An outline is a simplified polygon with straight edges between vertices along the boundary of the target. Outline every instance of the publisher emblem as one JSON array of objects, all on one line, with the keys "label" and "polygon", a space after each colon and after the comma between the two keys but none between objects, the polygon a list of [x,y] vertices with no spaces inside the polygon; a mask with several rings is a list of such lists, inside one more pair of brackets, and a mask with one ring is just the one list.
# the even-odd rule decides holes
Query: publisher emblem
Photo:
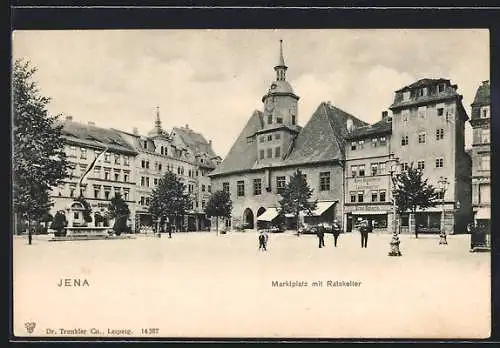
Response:
[{"label": "publisher emblem", "polygon": [[32,334],[33,333],[36,326],[36,323],[34,322],[26,322],[25,325],[25,327],[28,333]]}]

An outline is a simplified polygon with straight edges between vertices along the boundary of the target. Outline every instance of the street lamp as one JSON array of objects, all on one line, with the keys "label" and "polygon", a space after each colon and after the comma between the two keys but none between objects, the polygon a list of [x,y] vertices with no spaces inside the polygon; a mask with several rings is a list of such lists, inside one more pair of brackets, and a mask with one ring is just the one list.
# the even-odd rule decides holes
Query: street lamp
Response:
[{"label": "street lamp", "polygon": [[388,254],[390,256],[402,256],[399,246],[400,242],[397,229],[396,208],[396,200],[394,195],[396,188],[396,180],[395,176],[397,175],[399,167],[399,158],[395,157],[394,154],[390,154],[387,162],[389,166],[389,171],[393,187],[393,192],[392,196],[393,204],[392,208],[393,208],[393,223],[392,227],[393,231],[392,238],[390,244],[391,248]]},{"label": "street lamp", "polygon": [[441,203],[442,207],[441,220],[440,239],[439,244],[442,245],[447,245],[446,233],[444,223],[445,223],[445,219],[444,217],[445,213],[444,206],[445,198],[444,200],[446,190],[449,183],[446,177],[440,176],[439,181],[438,179],[438,184],[440,188],[441,196]]}]

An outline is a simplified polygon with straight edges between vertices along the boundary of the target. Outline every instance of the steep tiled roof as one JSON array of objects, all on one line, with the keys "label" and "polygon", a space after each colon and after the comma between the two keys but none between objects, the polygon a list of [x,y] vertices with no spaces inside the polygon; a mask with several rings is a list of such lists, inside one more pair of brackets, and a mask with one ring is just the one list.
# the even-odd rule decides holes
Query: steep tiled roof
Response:
[{"label": "steep tiled roof", "polygon": [[421,87],[425,87],[438,84],[439,83],[444,83],[449,84],[450,80],[449,79],[439,78],[437,79],[425,78],[419,80],[396,91],[397,92],[401,92]]},{"label": "steep tiled roof", "polygon": [[[340,109],[326,103],[321,103],[308,122],[303,128],[299,128],[300,132],[292,143],[291,149],[282,162],[273,164],[274,167],[304,164],[314,162],[338,160],[343,159],[345,142],[347,119],[351,119],[355,127],[365,126],[366,123]],[[217,175],[266,167],[266,165],[257,163],[257,145],[256,141],[248,142],[247,138],[263,128],[262,112],[255,111],[238,137],[224,160],[211,175]]]},{"label": "steep tiled roof", "polygon": [[325,103],[321,103],[309,121],[304,127],[297,137],[292,150],[283,163],[285,165],[291,165],[322,161],[337,160],[343,159],[344,153],[345,140],[344,139],[347,133],[346,128],[347,119],[352,119],[354,126],[364,126],[366,123],[362,121],[342,110],[332,105]]},{"label": "steep tiled roof", "polygon": [[347,136],[346,139],[356,139],[365,137],[377,134],[382,134],[391,133],[392,129],[392,122],[387,122],[385,119],[380,121],[373,124],[353,129]]},{"label": "steep tiled roof", "polygon": [[263,116],[262,112],[256,110],[252,115],[232,146],[227,155],[211,174],[214,175],[242,170],[247,170],[253,168],[257,160],[257,142],[255,141],[248,143],[247,137],[254,135],[256,131],[263,129]]},{"label": "steep tiled roof", "polygon": [[98,148],[103,148],[107,146],[111,151],[121,152],[131,154],[136,154],[134,148],[123,139],[118,132],[112,129],[101,128],[91,125],[70,121],[64,121],[63,124],[62,134],[67,140],[84,145],[91,146]]},{"label": "steep tiled roof", "polygon": [[186,127],[174,127],[172,133],[177,134],[185,145],[193,152],[197,159],[198,164],[205,167],[213,169],[215,168],[216,164],[213,160],[218,157],[213,150],[211,144],[204,138],[202,134],[196,132]]},{"label": "steep tiled roof", "polygon": [[490,105],[491,101],[490,94],[490,85],[489,81],[484,81],[479,87],[477,90],[472,106],[475,106]]}]

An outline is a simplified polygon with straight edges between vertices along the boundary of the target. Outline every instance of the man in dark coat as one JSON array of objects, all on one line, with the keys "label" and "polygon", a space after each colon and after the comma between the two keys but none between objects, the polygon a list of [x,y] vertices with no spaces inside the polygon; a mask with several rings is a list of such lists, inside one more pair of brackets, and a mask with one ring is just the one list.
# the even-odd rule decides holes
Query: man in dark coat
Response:
[{"label": "man in dark coat", "polygon": [[319,242],[319,248],[321,248],[325,246],[324,239],[325,229],[323,225],[321,224],[317,226],[317,234]]},{"label": "man in dark coat", "polygon": [[332,226],[332,231],[334,238],[334,246],[337,247],[337,244],[338,238],[341,232],[341,227],[338,221],[336,220],[334,220]]},{"label": "man in dark coat", "polygon": [[366,248],[367,247],[367,243],[369,230],[369,223],[367,220],[363,220],[360,225],[360,228],[359,228],[361,236],[361,246],[362,248]]},{"label": "man in dark coat", "polygon": [[259,240],[259,250],[267,251],[267,247],[268,235],[264,230],[261,230],[261,231],[258,238]]}]

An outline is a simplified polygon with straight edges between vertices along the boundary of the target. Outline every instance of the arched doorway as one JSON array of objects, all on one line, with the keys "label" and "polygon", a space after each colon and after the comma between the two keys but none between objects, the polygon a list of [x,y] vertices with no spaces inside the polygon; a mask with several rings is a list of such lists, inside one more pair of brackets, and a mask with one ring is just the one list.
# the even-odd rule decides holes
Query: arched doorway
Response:
[{"label": "arched doorway", "polygon": [[254,215],[251,209],[250,208],[246,208],[243,214],[243,225],[245,229],[254,229]]},{"label": "arched doorway", "polygon": [[260,207],[257,211],[257,216],[256,214],[257,220],[257,229],[261,229],[265,228],[265,227],[267,223],[264,221],[260,221],[259,222],[258,217],[262,215],[266,210],[264,207]]}]

